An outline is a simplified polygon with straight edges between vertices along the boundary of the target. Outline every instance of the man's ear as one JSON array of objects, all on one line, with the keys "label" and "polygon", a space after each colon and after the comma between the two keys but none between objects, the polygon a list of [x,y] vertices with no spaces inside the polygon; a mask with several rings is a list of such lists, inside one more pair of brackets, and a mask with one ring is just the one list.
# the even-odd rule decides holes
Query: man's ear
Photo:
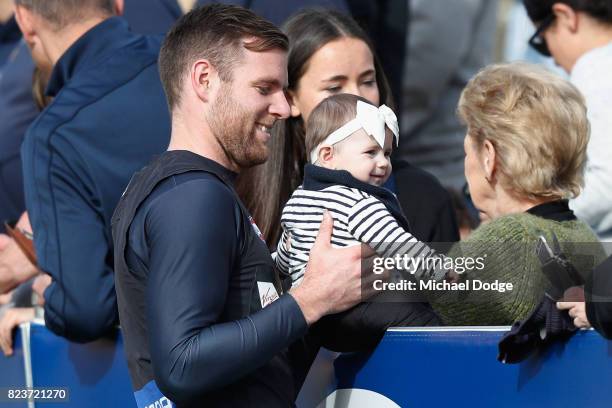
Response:
[{"label": "man's ear", "polygon": [[563,3],[555,3],[552,8],[556,20],[555,24],[560,28],[564,28],[573,33],[577,32],[578,26],[578,13],[572,8],[568,5]]},{"label": "man's ear", "polygon": [[288,104],[289,102],[290,108],[290,116],[293,117],[297,117],[301,116],[301,111],[296,102],[297,99],[294,91],[290,90],[289,89],[286,93]]},{"label": "man's ear", "polygon": [[482,153],[483,165],[484,170],[487,181],[493,180],[495,174],[496,168],[496,150],[493,144],[489,140],[485,140],[481,149]]},{"label": "man's ear", "polygon": [[115,15],[120,16],[122,16],[124,12],[124,0],[115,0],[114,3],[114,11]]},{"label": "man's ear", "polygon": [[21,32],[26,43],[31,47],[37,40],[38,32],[37,34],[35,19],[36,18],[30,10],[20,5],[15,5],[15,18]]},{"label": "man's ear", "polygon": [[190,73],[191,85],[194,91],[202,101],[209,102],[214,84],[218,79],[218,73],[209,61],[205,59],[202,59],[195,62],[193,65]]}]

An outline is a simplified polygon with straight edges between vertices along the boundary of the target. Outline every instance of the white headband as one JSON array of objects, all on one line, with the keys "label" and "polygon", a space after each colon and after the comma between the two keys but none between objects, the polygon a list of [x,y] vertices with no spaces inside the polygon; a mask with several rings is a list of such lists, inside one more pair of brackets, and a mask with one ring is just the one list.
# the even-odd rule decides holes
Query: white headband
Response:
[{"label": "white headband", "polygon": [[370,104],[361,101],[357,101],[356,110],[356,117],[333,132],[310,152],[310,162],[314,163],[318,160],[319,151],[325,146],[331,146],[343,140],[355,132],[360,129],[364,129],[366,133],[373,137],[380,146],[384,148],[385,136],[385,126],[389,127],[395,137],[396,147],[399,141],[399,128],[396,115],[389,107],[383,105],[378,108]]}]

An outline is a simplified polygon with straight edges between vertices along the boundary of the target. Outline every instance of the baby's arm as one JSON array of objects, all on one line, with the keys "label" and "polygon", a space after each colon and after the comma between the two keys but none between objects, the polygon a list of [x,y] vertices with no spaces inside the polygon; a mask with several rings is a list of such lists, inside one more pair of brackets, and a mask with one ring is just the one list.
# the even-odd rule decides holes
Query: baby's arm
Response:
[{"label": "baby's arm", "polygon": [[[360,201],[352,208],[349,217],[349,231],[357,240],[370,246],[380,256],[386,258],[394,258],[398,255],[402,257],[407,256],[416,260],[421,257],[420,267],[415,272],[415,277],[419,279],[433,279],[437,281],[443,280],[447,272],[442,266],[444,258],[442,254],[436,254],[434,250],[424,243],[419,241],[411,234],[399,225],[397,221],[380,200],[371,197]],[[429,262],[429,268],[424,268],[426,258],[439,258],[438,262]]]}]

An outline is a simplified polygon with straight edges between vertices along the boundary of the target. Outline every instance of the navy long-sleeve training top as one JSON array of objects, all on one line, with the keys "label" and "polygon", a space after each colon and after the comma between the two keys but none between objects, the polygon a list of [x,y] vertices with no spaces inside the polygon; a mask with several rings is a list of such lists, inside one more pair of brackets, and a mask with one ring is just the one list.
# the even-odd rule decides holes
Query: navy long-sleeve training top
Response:
[{"label": "navy long-sleeve training top", "polygon": [[40,268],[52,276],[53,282],[45,292],[45,320],[47,327],[57,334],[76,341],[90,341],[102,335],[117,323],[116,297],[114,288],[112,244],[110,220],[115,207],[132,174],[146,164],[155,155],[164,151],[169,141],[170,121],[165,98],[158,74],[157,61],[161,38],[153,38],[131,33],[124,19],[109,18],[86,33],[69,48],[54,67],[47,90],[54,100],[38,117],[28,130],[22,148],[24,183],[26,203],[34,233],[34,240]]},{"label": "navy long-sleeve training top", "polygon": [[[114,219],[115,248],[117,252],[116,285],[127,359],[139,408],[158,402],[163,405],[166,397],[181,406],[268,407],[292,407],[300,385],[295,379],[289,347],[306,333],[307,325],[299,306],[290,295],[281,295],[267,246],[231,187],[232,173],[216,163],[185,150],[166,153],[135,177],[117,209]],[[168,170],[169,164],[184,159],[202,165],[198,171]],[[130,208],[137,210],[132,222]]]}]

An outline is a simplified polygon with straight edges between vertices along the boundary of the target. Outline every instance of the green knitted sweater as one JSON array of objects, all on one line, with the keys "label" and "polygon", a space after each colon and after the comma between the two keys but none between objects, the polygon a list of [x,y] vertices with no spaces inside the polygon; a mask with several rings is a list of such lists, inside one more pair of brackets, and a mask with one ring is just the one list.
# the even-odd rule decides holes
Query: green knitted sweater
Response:
[{"label": "green knitted sweater", "polygon": [[[442,291],[429,292],[429,298],[434,308],[446,325],[510,325],[516,321],[525,318],[536,306],[550,283],[543,273],[535,251],[538,236],[542,234],[552,243],[552,232],[557,236],[564,253],[583,276],[606,258],[603,248],[595,235],[586,224],[578,220],[564,221],[554,221],[526,213],[520,213],[501,217],[481,226],[467,239],[457,244],[451,249],[449,256],[454,259],[461,257],[481,258],[482,264],[466,271],[461,277],[461,283],[471,279],[470,290]],[[485,282],[499,281],[512,283],[514,290],[505,292],[474,290],[474,280]]]}]

